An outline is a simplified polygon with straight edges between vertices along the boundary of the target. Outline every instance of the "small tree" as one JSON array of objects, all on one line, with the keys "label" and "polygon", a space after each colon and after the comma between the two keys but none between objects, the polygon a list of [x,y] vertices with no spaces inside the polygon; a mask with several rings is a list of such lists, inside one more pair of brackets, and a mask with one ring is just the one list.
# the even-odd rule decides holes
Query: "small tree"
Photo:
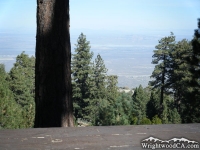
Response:
[{"label": "small tree", "polygon": [[106,93],[108,102],[112,105],[114,105],[118,96],[119,92],[118,94],[118,89],[117,85],[118,81],[118,77],[115,75],[109,75],[111,76],[107,76],[107,83],[106,88],[107,92]]},{"label": "small tree", "polygon": [[143,118],[140,123],[140,125],[150,125],[151,124],[151,120],[147,118]]},{"label": "small tree", "polygon": [[134,116],[137,116],[138,120],[138,124],[140,124],[141,120],[146,117],[146,105],[147,103],[149,98],[148,97],[146,92],[144,92],[144,90],[142,86],[141,85],[137,88],[136,88],[132,97],[133,103],[133,112]]},{"label": "small tree", "polygon": [[152,90],[151,93],[150,99],[147,103],[146,108],[146,116],[151,119],[156,115],[160,114],[159,113],[160,105],[160,90],[156,89],[154,90]]},{"label": "small tree", "polygon": [[133,103],[132,98],[130,93],[128,93],[122,92],[124,93],[119,93],[119,95],[116,100],[116,103],[114,104],[115,106],[116,111],[117,109],[116,114],[117,112],[116,116],[117,116],[116,120],[116,124],[121,125],[128,125],[132,122],[131,118],[132,120],[132,109]]},{"label": "small tree", "polygon": [[107,90],[106,95],[106,99],[101,99],[100,103],[99,118],[99,124],[102,125],[115,125],[117,121],[119,118],[119,114],[117,109],[117,105],[119,105],[116,103],[119,92],[118,94],[118,89],[117,85],[118,81],[117,79],[119,78],[115,75],[109,75],[111,76],[107,76],[106,87]]},{"label": "small tree", "polygon": [[95,60],[94,73],[95,85],[97,90],[96,91],[96,95],[95,93],[96,98],[105,98],[106,96],[106,84],[107,72],[107,68],[106,68],[103,60],[101,56],[99,55],[101,54],[98,54],[96,59]]},{"label": "small tree", "polygon": [[152,119],[152,124],[162,124],[162,120],[157,116],[159,115],[155,115]]},{"label": "small tree", "polygon": [[181,119],[180,115],[177,110],[176,108],[172,108],[174,109],[169,109],[168,111],[169,115],[168,119],[169,117],[168,122],[171,123],[176,124],[181,123]]}]

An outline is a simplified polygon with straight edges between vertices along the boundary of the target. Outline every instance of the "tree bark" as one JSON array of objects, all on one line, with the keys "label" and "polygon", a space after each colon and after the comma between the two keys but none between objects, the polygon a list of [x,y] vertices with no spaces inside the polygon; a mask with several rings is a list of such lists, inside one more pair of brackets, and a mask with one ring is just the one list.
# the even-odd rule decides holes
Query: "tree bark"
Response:
[{"label": "tree bark", "polygon": [[34,127],[70,127],[74,125],[73,120],[73,105],[72,101],[71,74],[71,47],[70,43],[69,22],[69,0],[37,0],[37,25],[36,48],[36,62],[35,75],[36,73],[35,82],[35,97],[36,109],[35,122]]}]

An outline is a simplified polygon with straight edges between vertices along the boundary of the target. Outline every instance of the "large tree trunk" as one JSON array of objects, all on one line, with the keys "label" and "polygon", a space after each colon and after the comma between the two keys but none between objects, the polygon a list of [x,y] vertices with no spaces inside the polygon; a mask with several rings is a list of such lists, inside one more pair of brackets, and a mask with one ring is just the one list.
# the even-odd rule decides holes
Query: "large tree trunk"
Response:
[{"label": "large tree trunk", "polygon": [[34,127],[66,127],[73,126],[73,105],[71,96],[72,92],[71,87],[71,50],[69,28],[69,0],[37,0],[37,26],[36,49],[36,67],[35,71],[36,75],[35,85],[36,91],[35,99],[36,107],[35,123]]}]

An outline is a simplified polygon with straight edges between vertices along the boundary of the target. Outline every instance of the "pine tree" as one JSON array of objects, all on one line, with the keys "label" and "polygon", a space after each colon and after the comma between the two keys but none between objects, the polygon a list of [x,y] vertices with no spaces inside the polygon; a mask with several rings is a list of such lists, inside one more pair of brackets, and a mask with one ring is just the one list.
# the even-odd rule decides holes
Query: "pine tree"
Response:
[{"label": "pine tree", "polygon": [[146,114],[147,118],[151,119],[152,120],[154,116],[158,115],[159,114],[160,102],[160,90],[156,89],[155,89],[151,91],[150,99],[147,103]]},{"label": "pine tree", "polygon": [[99,55],[101,54],[98,54],[96,59],[95,60],[94,72],[95,84],[97,90],[95,94],[95,95],[97,99],[101,99],[106,97],[106,82],[107,72],[107,68],[106,68],[103,60],[101,56]]},{"label": "pine tree", "polygon": [[119,115],[117,108],[117,101],[116,103],[118,96],[118,89],[117,85],[118,81],[118,77],[115,75],[109,75],[108,77],[107,75],[106,86],[107,91],[106,94],[106,99],[101,99],[100,103],[99,116],[99,125],[115,125],[117,121],[118,113]]},{"label": "pine tree", "polygon": [[123,92],[124,93],[119,93],[119,95],[116,101],[115,106],[116,110],[117,110],[116,114],[117,116],[116,121],[116,125],[127,125],[131,124],[132,114],[133,101],[132,100],[132,95],[131,93],[127,93]]},{"label": "pine tree", "polygon": [[133,103],[133,112],[134,116],[135,116],[138,118],[137,122],[138,120],[137,124],[141,124],[140,123],[143,118],[146,118],[146,106],[149,99],[149,98],[141,85],[140,86],[136,88],[132,97]]},{"label": "pine tree", "polygon": [[172,49],[173,49],[175,42],[175,37],[172,32],[171,35],[167,37],[162,38],[159,42],[159,43],[155,48],[158,50],[154,50],[154,53],[153,58],[154,58],[152,62],[154,64],[156,64],[155,68],[151,76],[151,78],[155,78],[155,80],[149,82],[150,85],[154,87],[152,88],[159,88],[161,89],[160,98],[160,110],[159,117],[162,113],[163,109],[163,105],[164,93],[168,90],[166,86],[167,81],[166,80],[168,79],[167,72],[168,72],[170,68],[169,67],[169,62],[170,58],[169,54]]},{"label": "pine tree", "polygon": [[90,91],[90,95],[87,101],[88,103],[88,105],[84,110],[87,112],[88,116],[84,116],[88,118],[93,125],[98,125],[99,123],[99,112],[100,102],[104,99],[106,98],[106,86],[107,70],[105,66],[104,62],[100,55],[101,54],[98,54],[92,67],[93,72],[91,73],[90,78],[90,86],[91,84]]},{"label": "pine tree", "polygon": [[176,108],[171,109],[171,107],[168,111],[169,116],[168,119],[168,123],[171,123],[176,124],[181,123],[181,119],[180,115],[177,110]]},{"label": "pine tree", "polygon": [[112,104],[114,104],[115,101],[118,96],[118,89],[117,85],[118,81],[118,77],[115,75],[110,75],[108,76],[107,77],[107,87],[106,85],[107,89],[107,100]]},{"label": "pine tree", "polygon": [[169,95],[166,95],[165,93],[164,98],[164,104],[163,102],[164,109],[162,114],[161,115],[161,119],[163,124],[174,123],[181,123],[181,120],[180,115],[177,110],[176,105],[175,106],[173,96]]},{"label": "pine tree", "polygon": [[86,92],[85,92],[87,96],[83,99],[83,103],[85,103],[85,107],[83,108],[80,107],[84,113],[83,115],[83,119],[93,125],[96,125],[96,123],[98,119],[98,112],[99,100],[96,96],[97,90],[95,82],[94,68],[94,64],[91,64],[91,68],[89,76],[88,74],[87,85],[88,87]]},{"label": "pine tree", "polygon": [[183,110],[182,114],[182,118],[183,122],[191,123],[196,122],[200,122],[200,99],[200,19],[198,19],[198,29],[196,30],[195,31],[194,37],[191,42],[192,47],[192,51],[190,54],[190,55],[187,60],[189,67],[189,71],[191,74],[190,78],[189,79],[185,99],[182,106],[184,110]]},{"label": "pine tree", "polygon": [[27,128],[33,127],[34,123],[35,109],[35,104],[34,100],[35,94],[35,86],[34,81],[35,77],[34,70],[35,72],[34,66],[35,68],[35,59],[32,55],[32,57],[30,57],[26,54],[23,51],[21,54],[17,56],[16,61],[13,68],[12,67],[9,73],[9,83],[11,91],[13,92],[15,101],[21,106],[24,120],[23,125]]},{"label": "pine tree", "polygon": [[189,71],[189,66],[187,62],[187,58],[189,57],[192,48],[190,42],[188,42],[188,41],[184,39],[176,43],[174,48],[170,53],[171,61],[170,59],[169,65],[170,63],[169,68],[170,68],[168,72],[168,88],[171,88],[170,93],[174,95],[174,99],[176,108],[180,113],[180,105],[182,102],[188,89],[187,90],[188,84],[188,83],[191,79],[191,74]]},{"label": "pine tree", "polygon": [[6,80],[8,76],[6,72],[3,64],[0,64],[0,129],[3,128],[8,128],[13,129],[22,128],[26,127],[23,124],[22,108],[18,105],[14,99],[13,93],[12,92],[9,88],[9,84],[7,80]]},{"label": "pine tree", "polygon": [[198,26],[198,29],[195,29],[195,31],[194,35],[196,39],[199,39],[200,37],[200,18],[197,19],[198,23],[197,22]]},{"label": "pine tree", "polygon": [[94,53],[90,52],[90,45],[89,41],[86,40],[86,37],[82,32],[78,38],[75,50],[75,54],[73,54],[71,66],[72,70],[72,89],[74,105],[74,114],[76,118],[76,119],[81,118],[82,118],[83,120],[84,116],[88,116],[87,110],[86,112],[85,109],[89,104],[88,99],[89,101],[92,96],[92,93],[94,93],[93,86],[94,88],[93,73],[92,65],[91,61],[93,54]]}]

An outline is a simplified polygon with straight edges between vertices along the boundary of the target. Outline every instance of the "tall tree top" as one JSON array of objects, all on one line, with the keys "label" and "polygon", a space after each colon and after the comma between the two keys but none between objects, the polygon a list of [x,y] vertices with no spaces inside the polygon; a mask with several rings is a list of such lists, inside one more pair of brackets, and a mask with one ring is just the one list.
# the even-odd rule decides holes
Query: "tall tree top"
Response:
[{"label": "tall tree top", "polygon": [[198,29],[196,29],[194,34],[196,38],[200,38],[200,18],[198,18]]}]

